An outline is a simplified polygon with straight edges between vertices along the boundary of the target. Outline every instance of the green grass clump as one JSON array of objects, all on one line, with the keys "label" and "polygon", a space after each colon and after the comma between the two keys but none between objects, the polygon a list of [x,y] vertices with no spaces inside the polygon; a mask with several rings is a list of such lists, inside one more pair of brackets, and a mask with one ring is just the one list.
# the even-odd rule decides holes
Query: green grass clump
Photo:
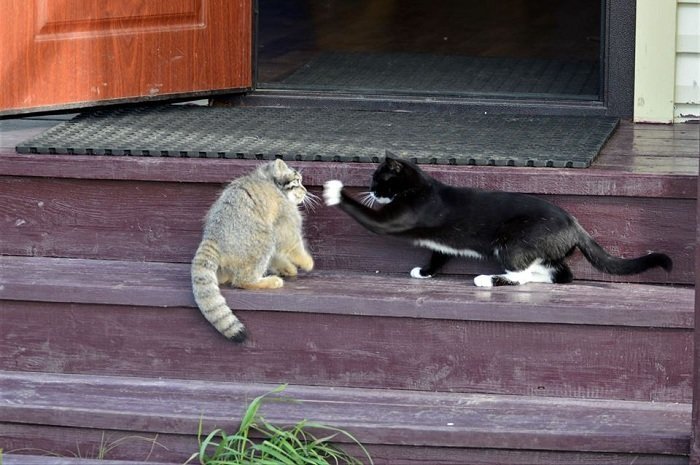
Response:
[{"label": "green grass clump", "polygon": [[[367,460],[366,464],[373,465],[372,460],[367,451],[353,436],[343,430],[304,420],[293,426],[280,428],[270,424],[257,414],[262,403],[268,395],[281,392],[286,386],[281,386],[271,392],[256,398],[250,403],[243,417],[238,431],[230,435],[221,429],[215,429],[204,438],[201,421],[199,429],[199,451],[193,455],[187,463],[197,458],[202,465],[365,465],[365,462],[351,456],[329,442],[338,436],[344,436],[359,446]],[[319,433],[328,433],[320,438],[315,435]],[[251,439],[251,432],[256,439]]]}]

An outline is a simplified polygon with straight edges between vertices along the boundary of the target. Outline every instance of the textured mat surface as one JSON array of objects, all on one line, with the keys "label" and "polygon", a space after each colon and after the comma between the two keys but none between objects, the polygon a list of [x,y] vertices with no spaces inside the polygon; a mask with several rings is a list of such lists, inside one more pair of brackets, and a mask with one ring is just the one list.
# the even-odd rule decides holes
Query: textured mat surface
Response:
[{"label": "textured mat surface", "polygon": [[37,137],[17,146],[19,153],[69,154],[267,159],[278,157],[288,160],[368,162],[378,161],[387,150],[421,163],[512,166],[588,167],[617,124],[616,118],[541,116],[467,115],[462,114],[353,111],[349,110],[179,106],[159,106],[97,111],[60,124]]},{"label": "textured mat surface", "polygon": [[470,57],[399,53],[389,54],[370,54],[326,52],[321,54],[280,82],[274,85],[291,88],[338,90],[374,90],[469,95],[482,95],[574,98],[597,99],[599,91],[599,68],[595,62],[545,59],[526,59],[487,57]]}]

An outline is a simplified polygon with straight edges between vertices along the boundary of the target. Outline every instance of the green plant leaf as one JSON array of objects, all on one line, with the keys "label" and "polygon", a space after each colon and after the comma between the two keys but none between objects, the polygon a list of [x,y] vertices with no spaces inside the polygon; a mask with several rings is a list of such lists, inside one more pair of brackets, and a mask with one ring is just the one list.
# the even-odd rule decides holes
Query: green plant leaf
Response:
[{"label": "green plant leaf", "polygon": [[[281,385],[275,389],[252,400],[244,413],[237,432],[230,436],[220,429],[216,429],[204,437],[201,418],[198,430],[199,453],[192,456],[187,463],[197,456],[203,465],[364,465],[364,462],[349,455],[330,442],[340,435],[343,435],[359,446],[367,458],[369,465],[374,465],[365,447],[351,435],[341,429],[303,420],[292,426],[279,427],[267,421],[258,414],[263,401],[272,400],[269,396],[282,392],[288,385]],[[324,431],[332,433],[317,438],[314,433]],[[255,440],[250,438],[251,433],[260,438]]]}]

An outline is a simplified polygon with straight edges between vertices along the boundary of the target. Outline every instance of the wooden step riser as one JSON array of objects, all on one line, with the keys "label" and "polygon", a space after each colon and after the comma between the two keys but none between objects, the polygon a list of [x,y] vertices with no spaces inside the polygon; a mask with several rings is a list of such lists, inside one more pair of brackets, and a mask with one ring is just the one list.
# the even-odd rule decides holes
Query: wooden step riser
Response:
[{"label": "wooden step riser", "polygon": [[[188,263],[201,237],[202,218],[222,187],[216,183],[192,183],[80,180],[40,178],[0,177],[4,221],[1,232],[0,254],[11,255],[138,260]],[[694,284],[695,217],[695,200],[684,199],[556,195],[547,198],[569,210],[611,253],[626,256],[637,256],[652,250],[668,252],[674,260],[674,271],[670,274],[657,270],[630,277],[613,277],[597,272],[578,253],[570,259],[576,278],[591,280]],[[306,214],[306,233],[319,269],[342,269],[373,272],[406,272],[425,261],[430,253],[393,239],[370,234],[337,209],[319,206],[316,211]],[[459,259],[449,265],[445,271],[451,273],[475,274],[494,269],[491,264]],[[311,191],[320,194],[319,188],[314,186]]]},{"label": "wooden step riser", "polygon": [[106,460],[136,460],[151,463],[166,462],[183,464],[198,448],[197,435],[171,434],[140,430],[126,431],[66,427],[37,424],[0,423],[0,440],[6,453],[42,455],[55,455],[61,457],[77,457],[85,459],[99,458],[101,452]]},{"label": "wooden step riser", "polygon": [[691,402],[692,331],[688,329],[465,321],[261,311],[238,311],[252,335],[243,347],[220,337],[195,308],[166,308],[3,301],[0,313],[4,336],[0,350],[0,369],[39,372],[92,374],[357,387],[493,393],[504,394],[678,402]]},{"label": "wooden step riser", "polygon": [[[368,447],[379,463],[393,463],[392,458],[410,463],[486,464],[521,463],[540,464],[563,463],[565,457],[575,464],[592,463],[633,463],[634,457],[625,462],[616,461],[629,453],[682,457],[688,454],[691,404],[569,399],[538,397],[443,393],[394,390],[328,388],[289,385],[284,392],[263,403],[259,414],[273,424],[280,426],[296,424],[302,419],[343,428]],[[187,457],[193,448],[193,440],[200,428],[207,432],[219,427],[230,433],[235,430],[251,399],[271,391],[275,385],[205,381],[23,373],[14,371],[0,373],[0,423],[9,426],[4,431],[16,445],[25,436],[30,443],[51,438],[56,446],[43,441],[43,448],[56,449],[60,442],[68,449],[83,441],[114,441],[128,432],[145,438],[132,445],[141,461],[154,439]],[[339,435],[335,440],[350,445],[349,438]],[[529,461],[518,461],[518,454],[523,454]],[[96,433],[106,429],[105,440]],[[603,453],[613,460],[601,462]],[[33,432],[32,425],[42,425]]]},{"label": "wooden step riser", "polygon": [[[114,445],[118,440],[118,445],[110,449],[106,456],[106,460],[131,460],[157,464],[161,462],[184,463],[198,448],[196,434],[188,435],[138,431],[117,431],[35,425],[0,423],[0,439],[6,454],[17,449],[18,453],[41,455],[45,452],[53,452],[61,456],[91,458],[103,445]],[[689,459],[685,456],[656,454],[572,452],[537,450],[481,449],[477,448],[396,446],[392,445],[367,445],[368,450],[375,465],[404,465],[427,464],[454,465],[624,465],[632,463],[636,465],[687,465]],[[3,462],[7,465],[24,465],[37,463],[56,464],[56,459],[43,462],[29,461],[20,456],[5,457]],[[358,447],[347,444],[339,444],[344,450],[357,457],[363,456]]]}]

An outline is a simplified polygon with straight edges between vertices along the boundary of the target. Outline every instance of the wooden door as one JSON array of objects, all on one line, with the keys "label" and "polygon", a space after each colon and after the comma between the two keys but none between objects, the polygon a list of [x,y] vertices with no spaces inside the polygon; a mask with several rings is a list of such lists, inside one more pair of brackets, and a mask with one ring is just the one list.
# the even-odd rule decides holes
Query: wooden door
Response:
[{"label": "wooden door", "polygon": [[186,95],[204,95],[224,91],[252,88],[252,0],[0,0],[0,115],[24,113],[30,111],[63,108],[73,108],[124,101],[135,101]]}]

